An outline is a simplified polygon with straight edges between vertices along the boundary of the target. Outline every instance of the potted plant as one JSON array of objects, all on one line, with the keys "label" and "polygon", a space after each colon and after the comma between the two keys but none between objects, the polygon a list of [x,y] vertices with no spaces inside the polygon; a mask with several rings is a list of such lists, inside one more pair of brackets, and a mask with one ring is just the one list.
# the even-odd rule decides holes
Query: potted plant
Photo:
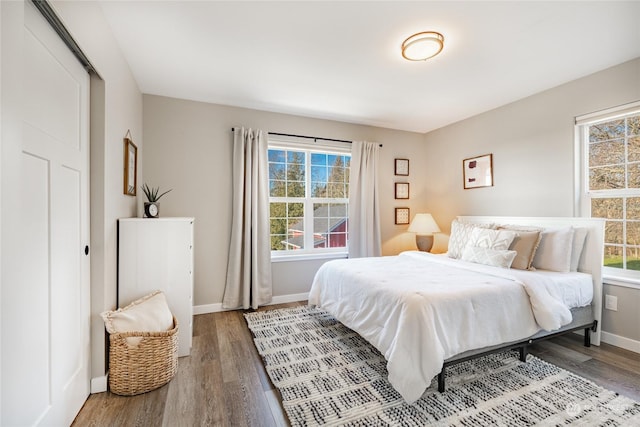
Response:
[{"label": "potted plant", "polygon": [[158,200],[164,195],[171,191],[171,189],[159,194],[159,187],[153,188],[149,187],[146,183],[142,185],[142,189],[148,201],[144,203],[144,213],[145,217],[152,218],[159,218],[159,205]]}]

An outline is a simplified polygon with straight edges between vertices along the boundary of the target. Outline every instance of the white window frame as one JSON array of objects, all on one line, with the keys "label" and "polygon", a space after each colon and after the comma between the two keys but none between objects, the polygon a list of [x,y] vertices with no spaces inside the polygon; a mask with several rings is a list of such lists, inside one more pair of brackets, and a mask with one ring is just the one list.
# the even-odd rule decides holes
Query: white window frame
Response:
[{"label": "white window frame", "polygon": [[333,258],[346,258],[348,254],[348,229],[347,233],[347,242],[345,247],[335,248],[314,248],[313,232],[308,233],[307,230],[313,230],[313,203],[344,203],[348,204],[348,199],[338,198],[322,198],[310,197],[311,191],[311,153],[316,153],[342,155],[351,155],[351,144],[339,142],[315,140],[320,142],[309,142],[300,138],[277,136],[269,136],[268,149],[305,151],[305,194],[307,195],[304,199],[295,197],[269,197],[269,203],[304,203],[304,248],[295,250],[271,250],[271,258],[272,262],[299,260]]},{"label": "white window frame", "polygon": [[[575,124],[575,186],[576,190],[575,197],[575,211],[578,216],[591,217],[591,198],[615,198],[640,197],[640,189],[596,190],[589,190],[589,154],[588,150],[589,138],[587,130],[588,126],[603,122],[640,114],[640,101],[576,117]],[[640,288],[640,271],[609,267],[603,266],[603,277],[607,283],[634,288]],[[626,220],[623,219],[623,232],[626,233]],[[623,213],[626,209],[626,204],[623,204]]]}]

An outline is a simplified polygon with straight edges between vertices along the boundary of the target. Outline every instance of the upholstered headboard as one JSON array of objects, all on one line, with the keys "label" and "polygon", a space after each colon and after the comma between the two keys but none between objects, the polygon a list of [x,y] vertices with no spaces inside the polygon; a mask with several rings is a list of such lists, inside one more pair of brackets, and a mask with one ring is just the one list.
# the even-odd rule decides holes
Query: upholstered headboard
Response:
[{"label": "upholstered headboard", "polygon": [[[604,229],[605,219],[562,217],[525,217],[459,216],[458,219],[465,222],[507,224],[534,226],[546,228],[553,228],[571,226],[578,228],[588,228],[588,233],[578,267],[578,271],[592,274],[594,294],[592,305],[594,310],[595,318],[601,326],[603,289],[602,278],[602,271],[604,247]],[[596,345],[600,344],[601,327],[592,335],[592,343]]]}]

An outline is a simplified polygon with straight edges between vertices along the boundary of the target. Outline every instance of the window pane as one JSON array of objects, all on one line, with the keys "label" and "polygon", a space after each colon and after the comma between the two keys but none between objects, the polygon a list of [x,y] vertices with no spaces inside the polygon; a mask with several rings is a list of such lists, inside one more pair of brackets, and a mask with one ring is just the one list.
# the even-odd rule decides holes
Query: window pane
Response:
[{"label": "window pane", "polygon": [[631,164],[628,164],[628,181],[627,188],[640,188],[640,163],[635,163]]},{"label": "window pane", "polygon": [[304,215],[304,204],[302,203],[288,203],[287,209],[287,213],[289,218],[296,217],[303,217]]},{"label": "window pane", "polygon": [[304,198],[305,194],[304,181],[288,181],[286,184],[286,197],[299,197]]},{"label": "window pane", "polygon": [[327,173],[327,167],[323,166],[312,166],[311,169],[311,180],[315,182],[326,182],[328,174]]},{"label": "window pane", "polygon": [[623,221],[605,221],[605,243],[619,244],[623,244]]},{"label": "window pane", "polygon": [[617,268],[623,268],[623,251],[622,247],[613,246],[605,245],[604,252],[605,252],[604,259],[604,265],[608,267]]},{"label": "window pane", "polygon": [[286,176],[286,165],[283,163],[269,163],[269,179],[274,180],[284,180]]},{"label": "window pane", "polygon": [[326,166],[327,162],[327,156],[326,154],[316,153],[311,153],[311,164],[313,165],[317,165]]},{"label": "window pane", "polygon": [[287,151],[287,163],[292,164],[304,164],[305,162],[305,157],[304,152],[292,151]]},{"label": "window pane", "polygon": [[272,202],[271,204],[270,202],[270,217],[273,218],[286,218],[286,203],[276,203]]},{"label": "window pane", "polygon": [[640,197],[628,197],[626,200],[626,219],[631,220],[640,220]]},{"label": "window pane", "polygon": [[636,246],[637,247],[627,247],[627,251],[626,268],[629,270],[640,270],[640,247]]},{"label": "window pane", "polygon": [[271,250],[286,250],[287,248],[285,244],[287,235],[272,235],[271,238]]},{"label": "window pane", "polygon": [[618,219],[623,219],[623,198],[595,198],[591,200],[591,217],[595,218]]},{"label": "window pane", "polygon": [[286,195],[286,182],[284,181],[280,181],[270,180],[269,182],[270,192],[270,196],[273,197],[285,197]]},{"label": "window pane", "polygon": [[589,126],[589,142],[604,141],[624,137],[625,133],[625,119],[618,119],[594,125]]},{"label": "window pane", "polygon": [[286,158],[285,153],[285,151],[281,150],[273,149],[269,149],[268,152],[268,161],[271,162],[277,162],[284,163]]},{"label": "window pane", "polygon": [[626,245],[640,245],[640,221],[627,221],[626,226]]},{"label": "window pane", "polygon": [[590,167],[624,163],[625,159],[625,152],[624,139],[618,139],[618,140],[603,142],[592,143],[589,147],[589,165]]},{"label": "window pane", "polygon": [[592,190],[620,189],[625,187],[625,175],[624,166],[619,165],[617,166],[590,168],[589,173],[589,188]]},{"label": "window pane", "polygon": [[640,115],[636,116],[635,116],[627,118],[627,135],[630,136],[636,135],[640,135]]},{"label": "window pane", "polygon": [[635,162],[640,161],[640,137],[628,138],[627,148],[628,154],[628,162]]}]

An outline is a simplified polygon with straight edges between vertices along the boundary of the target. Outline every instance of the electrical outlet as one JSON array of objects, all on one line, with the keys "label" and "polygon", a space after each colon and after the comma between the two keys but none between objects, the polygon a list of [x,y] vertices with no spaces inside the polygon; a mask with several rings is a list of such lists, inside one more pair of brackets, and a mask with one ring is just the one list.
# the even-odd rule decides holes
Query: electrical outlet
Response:
[{"label": "electrical outlet", "polygon": [[609,295],[605,295],[605,308],[609,310],[616,311],[617,311],[617,297],[615,296]]}]

